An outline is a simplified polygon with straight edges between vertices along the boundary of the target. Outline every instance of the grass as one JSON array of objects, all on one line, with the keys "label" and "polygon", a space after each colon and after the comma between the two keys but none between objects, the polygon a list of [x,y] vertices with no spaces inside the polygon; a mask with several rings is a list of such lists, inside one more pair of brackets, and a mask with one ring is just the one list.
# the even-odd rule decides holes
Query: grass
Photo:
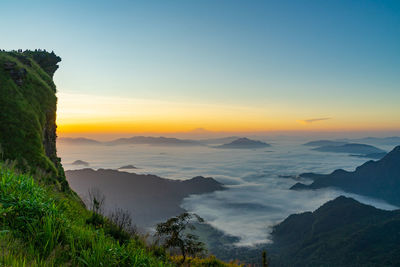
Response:
[{"label": "grass", "polygon": [[85,222],[92,214],[73,200],[71,200],[57,192],[39,185],[30,175],[18,174],[16,171],[0,165],[0,224],[1,264],[7,266],[23,266],[27,265],[42,266],[158,266],[173,266],[174,264],[169,261],[166,255],[156,256],[140,240],[130,239],[122,244],[107,234],[105,228],[97,228]]},{"label": "grass", "polygon": [[[205,258],[199,258],[187,257],[185,263],[182,264],[183,267],[206,267],[204,266],[211,267],[240,267],[244,265],[238,265],[236,262],[226,263],[218,259],[214,256],[209,256]],[[171,260],[177,264],[181,264],[183,257],[181,256],[174,256],[170,258],[172,259]]]}]

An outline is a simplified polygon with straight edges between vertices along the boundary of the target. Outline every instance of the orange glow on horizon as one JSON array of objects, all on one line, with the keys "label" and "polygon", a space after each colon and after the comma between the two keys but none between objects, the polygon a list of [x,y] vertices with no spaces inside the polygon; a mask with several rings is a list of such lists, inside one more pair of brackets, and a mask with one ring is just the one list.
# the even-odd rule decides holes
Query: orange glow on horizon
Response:
[{"label": "orange glow on horizon", "polygon": [[[340,109],[334,111],[335,116],[311,116],[315,114],[303,107],[273,104],[266,106],[255,106],[251,107],[245,106],[161,101],[149,99],[139,99],[71,94],[59,94],[59,106],[57,114],[58,133],[62,135],[81,133],[179,133],[190,132],[194,129],[201,127],[210,132],[259,132],[282,131],[366,131],[391,131],[400,129],[400,124],[397,118],[385,116],[377,112],[368,114],[364,112]],[[352,117],[348,116],[351,111]]]}]

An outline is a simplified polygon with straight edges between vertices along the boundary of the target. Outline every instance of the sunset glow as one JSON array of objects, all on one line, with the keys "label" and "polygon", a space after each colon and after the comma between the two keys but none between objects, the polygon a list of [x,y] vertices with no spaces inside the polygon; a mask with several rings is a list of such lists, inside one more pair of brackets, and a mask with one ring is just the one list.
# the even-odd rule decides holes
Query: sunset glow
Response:
[{"label": "sunset glow", "polygon": [[369,112],[357,112],[357,108],[337,110],[326,115],[334,113],[336,117],[313,118],[311,112],[299,106],[288,107],[284,105],[267,107],[257,106],[223,105],[200,103],[189,103],[165,101],[160,100],[97,96],[80,94],[70,94],[58,93],[59,101],[58,132],[62,135],[74,133],[162,133],[187,132],[197,128],[203,128],[209,131],[238,132],[258,132],[304,130],[331,131],[343,130],[347,131],[374,130],[396,130],[399,124],[397,117],[385,116],[391,110],[385,110]]}]

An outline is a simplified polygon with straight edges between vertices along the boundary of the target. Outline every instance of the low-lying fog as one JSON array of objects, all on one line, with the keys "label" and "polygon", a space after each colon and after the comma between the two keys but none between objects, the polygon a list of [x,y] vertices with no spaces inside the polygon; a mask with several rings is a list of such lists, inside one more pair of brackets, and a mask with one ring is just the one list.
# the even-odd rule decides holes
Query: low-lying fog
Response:
[{"label": "low-lying fog", "polygon": [[[139,169],[130,170],[137,173],[155,174],[165,178],[176,179],[188,179],[199,175],[212,177],[228,186],[227,190],[204,195],[195,195],[185,199],[181,206],[189,211],[197,213],[215,227],[227,233],[241,238],[239,245],[250,245],[269,241],[269,234],[273,225],[281,221],[291,214],[306,211],[313,211],[327,201],[341,195],[351,196],[362,202],[370,204],[383,209],[394,209],[395,207],[380,201],[345,193],[332,189],[299,192],[288,190],[296,181],[290,178],[282,178],[278,175],[295,175],[306,172],[328,173],[338,168],[352,170],[369,159],[351,157],[345,154],[312,151],[310,147],[302,146],[303,140],[276,139],[265,140],[273,145],[268,148],[253,150],[238,150],[218,149],[206,147],[169,147],[142,145],[114,146],[98,145],[86,146],[59,144],[58,151],[65,169],[78,169],[84,167],[72,165],[75,160],[82,160],[88,162],[91,168],[109,168],[116,169],[122,166],[132,164]],[[389,151],[391,147],[380,147]]]}]

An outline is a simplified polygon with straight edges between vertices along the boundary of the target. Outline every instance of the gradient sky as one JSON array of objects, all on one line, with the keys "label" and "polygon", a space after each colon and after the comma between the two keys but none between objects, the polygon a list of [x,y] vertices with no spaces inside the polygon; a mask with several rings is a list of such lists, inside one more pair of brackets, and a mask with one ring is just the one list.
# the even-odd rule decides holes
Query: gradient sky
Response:
[{"label": "gradient sky", "polygon": [[76,133],[101,132],[135,133],[146,132],[175,132],[201,128],[218,131],[319,130],[323,131],[360,130],[400,131],[400,1],[245,1],[223,0],[213,1],[32,1],[2,0],[0,6],[0,32],[2,49],[29,49],[42,48],[55,51],[63,60],[55,76],[59,99],[58,124],[61,135]]}]

